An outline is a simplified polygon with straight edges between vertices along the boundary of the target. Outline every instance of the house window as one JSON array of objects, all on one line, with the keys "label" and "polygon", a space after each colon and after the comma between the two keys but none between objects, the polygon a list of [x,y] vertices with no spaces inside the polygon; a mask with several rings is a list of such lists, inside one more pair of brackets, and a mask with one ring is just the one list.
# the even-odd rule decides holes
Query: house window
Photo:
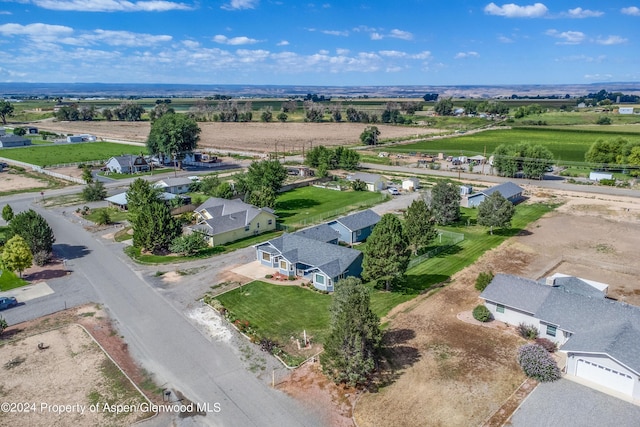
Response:
[{"label": "house window", "polygon": [[264,252],[262,252],[262,259],[265,261],[270,261],[271,256],[270,253]]},{"label": "house window", "polygon": [[245,226],[245,231],[249,231],[250,229],[250,225],[246,225],[248,226]]},{"label": "house window", "polygon": [[362,230],[357,230],[356,232],[356,236],[359,237],[361,236],[362,232]]},{"label": "house window", "polygon": [[505,311],[505,306],[501,304],[497,304],[496,307],[496,312],[500,313],[504,313]]},{"label": "house window", "polygon": [[555,337],[556,335],[557,328],[556,327],[551,325],[547,325],[546,334],[550,336]]},{"label": "house window", "polygon": [[323,275],[319,274],[315,274],[315,282],[319,284],[324,285],[325,281],[325,277]]},{"label": "house window", "polygon": [[280,263],[280,269],[285,270],[287,270],[287,262],[283,260],[281,260]]},{"label": "house window", "polygon": [[270,219],[268,221],[268,225],[272,225],[272,221],[274,220]]}]

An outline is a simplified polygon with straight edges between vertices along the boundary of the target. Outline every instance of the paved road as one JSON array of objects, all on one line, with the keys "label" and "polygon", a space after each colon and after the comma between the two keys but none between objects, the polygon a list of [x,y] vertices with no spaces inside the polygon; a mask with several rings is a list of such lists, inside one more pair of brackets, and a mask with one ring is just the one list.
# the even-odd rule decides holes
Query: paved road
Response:
[{"label": "paved road", "polygon": [[[211,413],[200,421],[209,425],[254,426],[312,426],[323,425],[295,401],[282,393],[271,389],[246,370],[231,346],[223,342],[210,341],[152,287],[141,278],[141,272],[133,270],[100,239],[93,236],[78,225],[69,221],[69,217],[62,217],[36,207],[52,227],[56,236],[57,251],[60,256],[69,259],[74,272],[68,280],[52,281],[52,286],[78,290],[78,298],[70,303],[83,303],[90,299],[104,304],[120,333],[128,344],[131,354],[146,369],[155,374],[160,384],[166,383],[165,387],[180,391],[192,401],[211,404],[220,403],[221,413]],[[38,318],[40,312],[65,302],[49,296],[14,309],[16,319],[28,314]],[[12,200],[11,204],[15,212],[27,208],[28,202]],[[67,298],[75,292],[60,292]]]}]

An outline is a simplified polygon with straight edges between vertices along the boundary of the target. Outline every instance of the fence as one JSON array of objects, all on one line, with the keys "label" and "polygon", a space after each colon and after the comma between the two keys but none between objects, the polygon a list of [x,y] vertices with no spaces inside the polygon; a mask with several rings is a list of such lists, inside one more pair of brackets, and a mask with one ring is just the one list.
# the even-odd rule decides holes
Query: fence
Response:
[{"label": "fence", "polygon": [[439,246],[429,251],[428,252],[410,260],[408,267],[408,269],[413,267],[438,254],[463,241],[464,239],[464,234],[458,233],[442,230],[438,230],[438,237],[436,238],[436,242]]}]

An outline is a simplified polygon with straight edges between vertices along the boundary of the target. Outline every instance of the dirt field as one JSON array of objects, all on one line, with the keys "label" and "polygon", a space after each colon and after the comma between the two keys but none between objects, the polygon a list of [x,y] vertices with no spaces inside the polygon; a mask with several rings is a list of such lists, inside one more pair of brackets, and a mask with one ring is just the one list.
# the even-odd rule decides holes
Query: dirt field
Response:
[{"label": "dirt field", "polygon": [[[137,404],[147,401],[137,392],[83,328],[70,320],[77,318],[90,329],[97,326],[104,327],[104,312],[95,306],[87,306],[45,318],[11,327],[3,334],[3,341],[12,340],[1,348],[0,359],[2,366],[2,385],[0,391],[4,402],[15,403],[14,407],[0,412],[0,424],[19,426],[49,426],[102,425],[127,426],[152,414],[148,412],[117,414],[108,408],[105,410],[104,404]],[[41,342],[44,349],[38,348]]]},{"label": "dirt field", "polygon": [[600,196],[583,198],[579,193],[560,192],[555,194],[539,191],[532,187],[528,189],[533,201],[543,200],[565,202],[560,208],[529,226],[528,230],[481,257],[478,262],[454,276],[451,284],[430,295],[426,295],[395,308],[384,321],[389,321],[386,337],[388,369],[385,378],[389,383],[377,392],[365,393],[360,396],[327,383],[313,368],[305,369],[305,375],[295,374],[282,386],[284,390],[311,406],[327,407],[327,398],[332,397],[334,404],[332,424],[342,426],[353,425],[348,416],[349,408],[356,408],[353,415],[359,426],[440,426],[501,425],[534,385],[528,382],[512,399],[508,398],[526,379],[515,362],[516,348],[525,341],[515,335],[513,328],[500,327],[491,329],[461,320],[480,301],[473,285],[479,271],[489,271],[515,274],[535,279],[557,272],[581,276],[610,284],[609,295],[640,306],[640,284],[637,280],[640,270],[635,253],[640,232],[640,199]]},{"label": "dirt field", "polygon": [[[198,122],[202,131],[199,147],[223,150],[235,150],[255,152],[272,152],[276,149],[281,152],[290,151],[298,151],[319,145],[331,146],[359,144],[359,136],[367,125],[360,123],[259,123],[255,122],[243,123]],[[95,135],[100,139],[107,140],[113,139],[140,142],[145,142],[151,128],[149,122],[59,122],[47,121],[33,124],[44,130],[61,133],[89,133]],[[422,135],[440,132],[440,130],[426,127],[411,127],[377,124],[381,139]]]}]

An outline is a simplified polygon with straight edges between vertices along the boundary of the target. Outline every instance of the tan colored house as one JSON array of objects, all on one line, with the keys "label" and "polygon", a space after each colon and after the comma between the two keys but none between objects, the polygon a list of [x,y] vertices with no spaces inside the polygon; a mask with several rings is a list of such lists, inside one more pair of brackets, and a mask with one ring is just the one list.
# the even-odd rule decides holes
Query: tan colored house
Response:
[{"label": "tan colored house", "polygon": [[190,231],[203,234],[209,246],[216,246],[270,231],[275,230],[277,217],[271,208],[259,208],[236,199],[231,200],[219,198],[210,198],[195,209],[194,213],[196,221],[195,225],[189,227]]}]

